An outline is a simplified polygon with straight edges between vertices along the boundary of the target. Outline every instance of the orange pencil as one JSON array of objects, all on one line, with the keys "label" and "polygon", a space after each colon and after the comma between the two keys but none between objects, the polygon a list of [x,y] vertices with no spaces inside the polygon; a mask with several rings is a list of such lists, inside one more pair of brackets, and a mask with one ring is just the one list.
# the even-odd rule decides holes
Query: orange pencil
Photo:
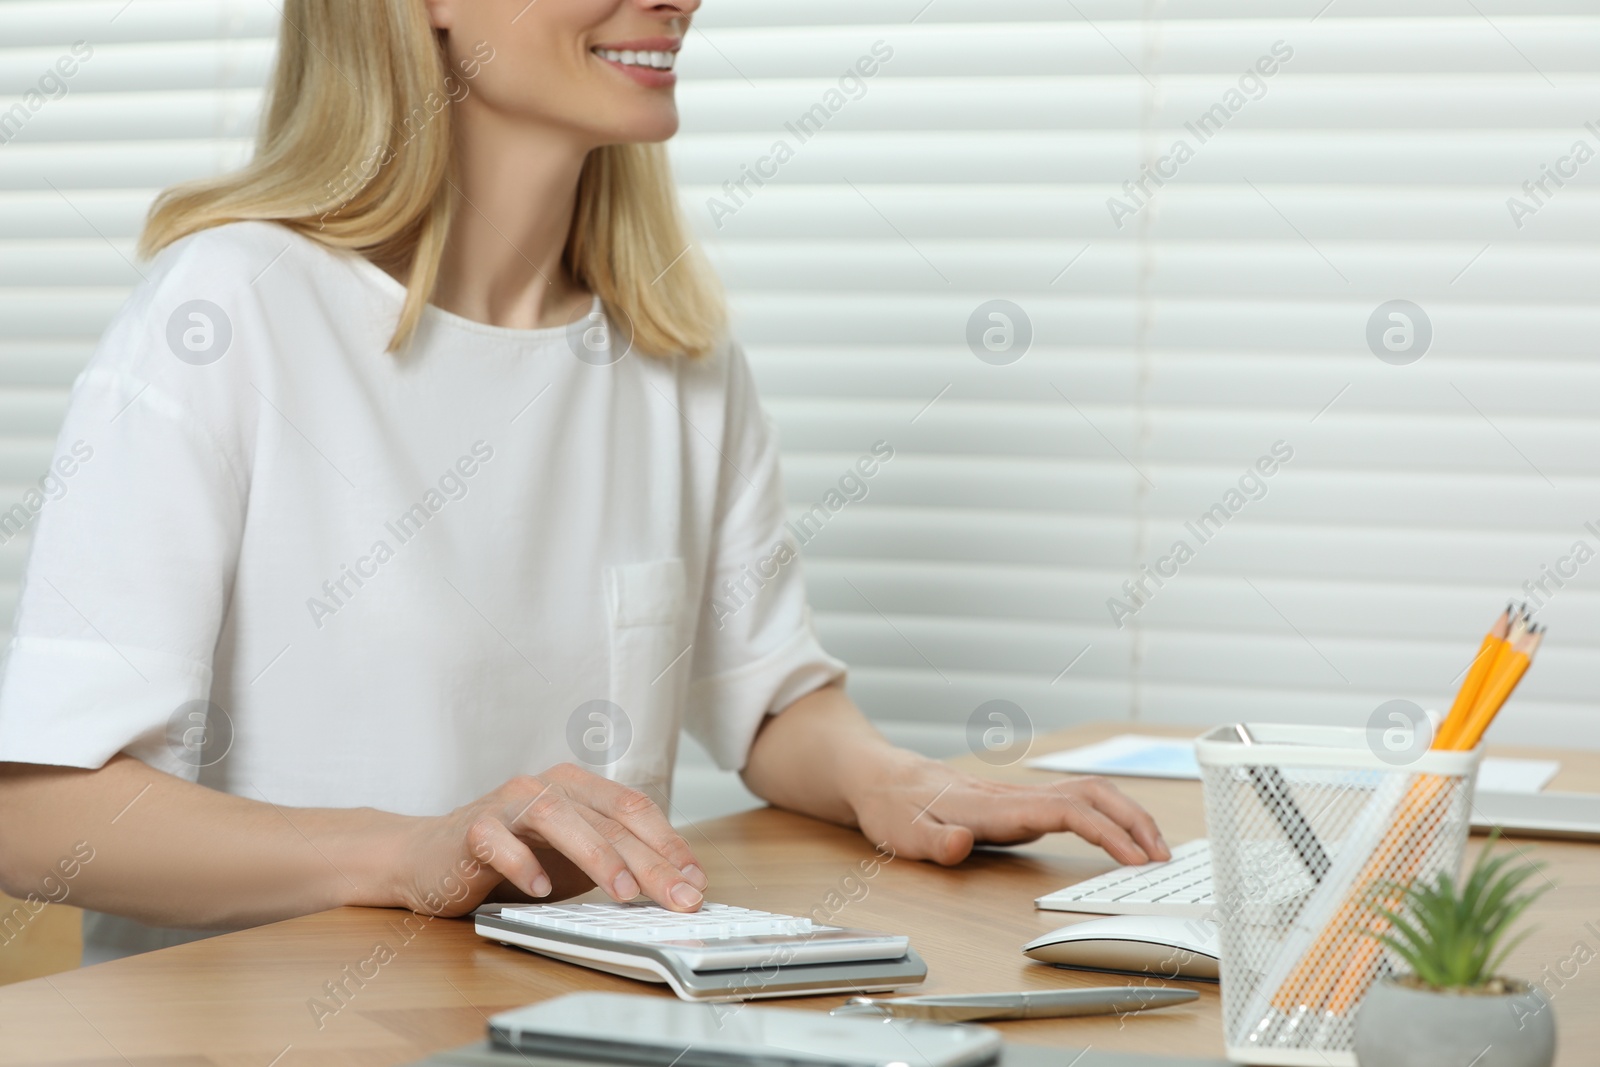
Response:
[{"label": "orange pencil", "polygon": [[1498,651],[1504,647],[1513,618],[1512,606],[1509,602],[1506,608],[1484,637],[1477,655],[1471,665],[1448,714],[1435,737],[1432,747],[1443,748],[1453,747],[1450,743],[1468,716],[1484,681],[1489,675]]},{"label": "orange pencil", "polygon": [[1475,747],[1530,665],[1533,653],[1541,642],[1544,632],[1533,626],[1525,635],[1520,635],[1510,650],[1496,657],[1496,671],[1485,684],[1453,746],[1463,751]]}]

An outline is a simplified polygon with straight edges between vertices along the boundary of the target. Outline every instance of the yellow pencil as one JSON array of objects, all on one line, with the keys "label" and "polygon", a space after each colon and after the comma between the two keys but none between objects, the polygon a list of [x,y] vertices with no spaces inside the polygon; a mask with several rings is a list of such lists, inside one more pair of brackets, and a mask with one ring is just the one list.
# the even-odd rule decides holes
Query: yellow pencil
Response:
[{"label": "yellow pencil", "polygon": [[1512,605],[1508,603],[1506,608],[1485,636],[1453,703],[1433,742],[1433,747],[1448,748],[1451,740],[1469,714],[1484,681],[1488,677],[1497,652],[1504,647],[1513,618]]}]

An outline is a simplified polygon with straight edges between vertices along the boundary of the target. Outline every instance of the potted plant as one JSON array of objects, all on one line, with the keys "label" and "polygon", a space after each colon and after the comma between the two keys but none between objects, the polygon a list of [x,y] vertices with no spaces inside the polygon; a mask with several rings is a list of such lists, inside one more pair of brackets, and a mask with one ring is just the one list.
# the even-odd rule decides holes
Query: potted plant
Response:
[{"label": "potted plant", "polygon": [[1529,931],[1508,938],[1513,925],[1550,884],[1524,889],[1522,884],[1543,865],[1528,863],[1512,866],[1510,855],[1490,856],[1498,831],[1490,839],[1463,882],[1442,871],[1434,882],[1392,887],[1370,906],[1389,923],[1389,932],[1373,934],[1410,968],[1410,973],[1381,981],[1370,990],[1356,1018],[1354,1045],[1360,1067],[1550,1067],[1555,1051],[1555,1023],[1551,1006],[1539,990],[1528,983],[1497,974],[1500,964]]}]

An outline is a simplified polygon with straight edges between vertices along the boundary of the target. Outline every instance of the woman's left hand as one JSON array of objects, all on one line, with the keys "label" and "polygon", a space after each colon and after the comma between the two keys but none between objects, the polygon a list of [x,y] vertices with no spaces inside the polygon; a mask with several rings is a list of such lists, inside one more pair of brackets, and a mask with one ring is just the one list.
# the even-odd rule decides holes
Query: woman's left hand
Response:
[{"label": "woman's left hand", "polygon": [[1170,860],[1171,853],[1151,815],[1104,778],[1088,777],[1031,785],[1010,784],[978,778],[936,761],[899,749],[893,756],[862,781],[845,785],[846,795],[861,830],[874,844],[887,844],[897,855],[951,865],[961,862],[977,844],[1007,845],[1025,843],[1052,832],[1069,831],[1100,847],[1123,864]]}]

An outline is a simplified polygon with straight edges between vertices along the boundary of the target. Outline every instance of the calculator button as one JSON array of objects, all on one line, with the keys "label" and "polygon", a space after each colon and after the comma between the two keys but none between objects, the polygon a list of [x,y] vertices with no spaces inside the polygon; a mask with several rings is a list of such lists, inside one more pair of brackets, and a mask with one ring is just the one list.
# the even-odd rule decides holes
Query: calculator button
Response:
[{"label": "calculator button", "polygon": [[609,940],[642,943],[688,940],[709,941],[735,937],[803,935],[817,929],[809,919],[726,905],[705,905],[700,913],[677,913],[649,904],[579,904],[575,905],[541,905],[502,909],[502,917],[551,931],[577,933]]}]

